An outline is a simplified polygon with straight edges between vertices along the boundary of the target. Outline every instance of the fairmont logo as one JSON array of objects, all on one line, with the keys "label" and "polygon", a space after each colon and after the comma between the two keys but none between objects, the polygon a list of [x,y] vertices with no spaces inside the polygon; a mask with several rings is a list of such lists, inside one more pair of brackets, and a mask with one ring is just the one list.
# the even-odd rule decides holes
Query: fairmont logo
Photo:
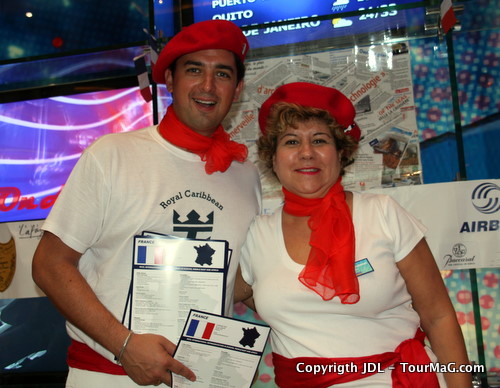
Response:
[{"label": "fairmont logo", "polygon": [[[475,187],[471,195],[471,201],[474,208],[479,212],[485,215],[492,215],[496,213],[500,210],[500,187],[495,184],[490,182],[486,182]],[[460,233],[489,232],[499,230],[499,219],[489,219],[464,221],[460,229]]]}]

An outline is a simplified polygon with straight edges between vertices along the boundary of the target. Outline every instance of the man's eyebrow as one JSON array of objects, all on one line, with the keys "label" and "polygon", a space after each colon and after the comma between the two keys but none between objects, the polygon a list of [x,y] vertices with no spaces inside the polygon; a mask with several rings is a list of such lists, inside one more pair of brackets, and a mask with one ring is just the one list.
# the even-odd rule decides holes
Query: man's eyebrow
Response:
[{"label": "man's eyebrow", "polygon": [[[204,63],[199,61],[191,60],[189,60],[185,62],[184,61],[183,66],[193,66],[204,67]],[[227,70],[234,73],[234,69],[232,66],[224,64],[217,64],[215,65],[216,69],[225,70]]]},{"label": "man's eyebrow", "polygon": [[203,63],[198,61],[190,60],[187,61],[182,64],[185,66],[201,66],[199,67],[203,66]]},{"label": "man's eyebrow", "polygon": [[218,64],[217,66],[216,64],[216,68],[222,70],[227,70],[231,72],[234,72],[234,67],[233,67],[229,65],[222,64]]}]

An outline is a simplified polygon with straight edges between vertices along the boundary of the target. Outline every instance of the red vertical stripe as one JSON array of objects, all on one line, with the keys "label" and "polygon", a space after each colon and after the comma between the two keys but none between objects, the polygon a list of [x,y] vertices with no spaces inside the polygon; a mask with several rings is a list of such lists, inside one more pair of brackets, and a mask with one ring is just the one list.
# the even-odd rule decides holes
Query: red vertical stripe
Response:
[{"label": "red vertical stripe", "polygon": [[143,98],[146,102],[148,102],[152,100],[152,94],[150,89],[148,85],[147,87],[143,88],[140,89],[140,92]]},{"label": "red vertical stripe", "polygon": [[441,23],[444,34],[445,34],[458,22],[454,12],[453,7],[452,0],[443,0],[440,7]]},{"label": "red vertical stripe", "polygon": [[213,323],[208,322],[206,325],[206,326],[202,335],[202,338],[205,339],[210,339],[212,333],[215,326],[215,324]]}]

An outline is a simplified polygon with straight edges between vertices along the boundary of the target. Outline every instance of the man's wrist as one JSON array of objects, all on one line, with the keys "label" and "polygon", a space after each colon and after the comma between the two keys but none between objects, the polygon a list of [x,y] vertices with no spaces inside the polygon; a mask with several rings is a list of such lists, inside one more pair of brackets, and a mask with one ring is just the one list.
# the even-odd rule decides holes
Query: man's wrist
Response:
[{"label": "man's wrist", "polygon": [[119,353],[117,354],[119,355],[115,356],[115,360],[119,366],[120,364],[121,366],[121,359],[131,338],[134,333],[131,329],[124,341]]}]

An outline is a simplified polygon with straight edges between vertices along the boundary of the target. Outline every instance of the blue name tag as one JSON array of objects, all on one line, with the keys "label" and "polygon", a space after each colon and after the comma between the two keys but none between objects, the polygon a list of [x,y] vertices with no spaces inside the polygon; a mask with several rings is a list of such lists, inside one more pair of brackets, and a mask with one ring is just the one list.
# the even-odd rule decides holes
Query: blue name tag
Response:
[{"label": "blue name tag", "polygon": [[363,259],[355,262],[355,272],[358,277],[363,275],[374,271],[374,270],[367,258]]}]

